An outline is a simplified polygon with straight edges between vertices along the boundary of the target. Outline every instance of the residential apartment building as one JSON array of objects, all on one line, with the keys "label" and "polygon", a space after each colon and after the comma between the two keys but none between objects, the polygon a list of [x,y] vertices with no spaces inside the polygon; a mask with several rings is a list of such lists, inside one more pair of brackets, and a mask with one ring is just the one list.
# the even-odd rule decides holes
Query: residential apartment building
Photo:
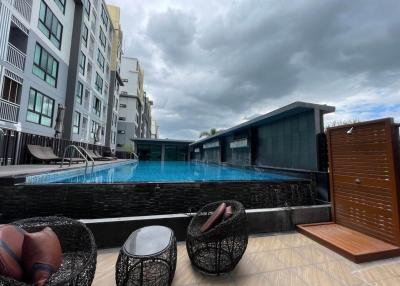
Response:
[{"label": "residential apartment building", "polygon": [[54,129],[58,106],[65,107],[62,138],[70,140],[105,145],[106,126],[109,96],[112,41],[114,30],[105,2],[100,0],[0,0],[0,84],[1,88],[0,109],[0,127],[17,131],[52,137],[56,134]]},{"label": "residential apartment building", "polygon": [[70,64],[68,75],[68,81],[66,103],[66,110],[64,120],[65,129],[63,135],[65,139],[105,145],[105,138],[109,95],[110,77],[110,72],[112,48],[112,41],[114,30],[106,4],[103,0],[83,0],[81,5],[76,5],[75,10],[75,17],[73,23],[73,35],[71,47]]},{"label": "residential apartment building", "polygon": [[139,61],[135,58],[125,57],[123,55],[121,62],[121,77],[124,84],[121,88],[119,104],[118,132],[117,139],[117,151],[125,152],[133,147],[131,139],[138,138],[151,138],[152,110],[153,102],[149,99],[144,90],[144,72],[140,65]]},{"label": "residential apartment building", "polygon": [[110,79],[109,94],[107,115],[106,134],[105,140],[107,147],[110,147],[111,152],[114,153],[116,149],[117,128],[118,124],[119,100],[120,86],[124,86],[120,75],[121,71],[122,43],[123,35],[120,24],[120,8],[112,5],[108,5],[107,8],[109,12],[114,29],[113,34],[112,50],[111,61],[111,70]]},{"label": "residential apartment building", "polygon": [[154,139],[158,139],[159,137],[159,126],[157,125],[157,121],[153,118],[152,117],[151,124],[151,134],[150,138]]},{"label": "residential apartment building", "polygon": [[71,42],[73,30],[71,24],[74,20],[74,15],[78,1],[46,0],[0,0],[0,85],[1,89],[0,106],[0,127],[12,130],[47,136],[54,136],[54,124],[58,105],[65,105],[67,80],[70,61]]},{"label": "residential apartment building", "polygon": [[144,96],[144,102],[142,118],[141,129],[141,138],[151,138],[151,122],[152,118],[151,113],[152,115],[152,110],[153,102],[150,100],[145,91]]}]

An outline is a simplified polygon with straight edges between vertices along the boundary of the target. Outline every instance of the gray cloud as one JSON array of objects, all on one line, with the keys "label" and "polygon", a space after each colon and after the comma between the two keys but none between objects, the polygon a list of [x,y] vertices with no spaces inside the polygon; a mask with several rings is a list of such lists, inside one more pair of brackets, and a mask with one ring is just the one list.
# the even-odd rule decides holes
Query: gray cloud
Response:
[{"label": "gray cloud", "polygon": [[[172,138],[196,138],[201,130],[212,128],[227,128],[257,114],[263,113],[296,100],[310,101],[335,105],[339,108],[336,116],[351,118],[361,114],[364,120],[384,113],[372,112],[371,105],[386,103],[394,107],[385,109],[385,115],[398,116],[400,97],[400,59],[398,52],[400,45],[400,2],[396,0],[376,1],[372,0],[334,1],[270,1],[258,0],[236,1],[167,1],[155,0],[143,2],[124,0],[111,0],[116,4],[122,6],[123,28],[128,27],[129,33],[125,32],[125,54],[139,58],[145,70],[145,88],[155,101],[154,114],[159,123],[162,136]],[[366,112],[360,111],[364,103]],[[139,12],[140,17],[131,17]],[[335,114],[326,119],[335,119]]]}]

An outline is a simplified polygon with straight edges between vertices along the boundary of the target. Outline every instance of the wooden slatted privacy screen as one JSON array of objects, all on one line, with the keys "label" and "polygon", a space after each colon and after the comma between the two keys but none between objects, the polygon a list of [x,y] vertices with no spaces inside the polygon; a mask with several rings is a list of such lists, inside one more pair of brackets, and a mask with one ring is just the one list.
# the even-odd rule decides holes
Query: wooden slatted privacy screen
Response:
[{"label": "wooden slatted privacy screen", "polygon": [[398,159],[399,127],[393,123],[393,119],[384,119],[336,127],[328,129],[328,145],[329,151],[331,196],[333,205],[332,210],[333,219],[336,223],[396,245],[400,247],[399,200],[399,164]]}]

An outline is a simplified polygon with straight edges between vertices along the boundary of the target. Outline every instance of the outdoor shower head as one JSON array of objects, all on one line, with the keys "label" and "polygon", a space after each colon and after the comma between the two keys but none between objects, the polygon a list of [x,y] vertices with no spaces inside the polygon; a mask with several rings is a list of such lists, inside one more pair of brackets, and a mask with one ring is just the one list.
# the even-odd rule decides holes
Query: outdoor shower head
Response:
[{"label": "outdoor shower head", "polygon": [[354,127],[352,127],[345,133],[349,134],[352,134]]}]

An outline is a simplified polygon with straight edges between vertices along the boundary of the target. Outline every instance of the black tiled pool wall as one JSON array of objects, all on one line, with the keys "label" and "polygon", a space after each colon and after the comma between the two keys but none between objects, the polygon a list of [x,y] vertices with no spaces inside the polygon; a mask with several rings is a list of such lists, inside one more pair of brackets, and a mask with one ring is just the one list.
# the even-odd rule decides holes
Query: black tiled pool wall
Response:
[{"label": "black tiled pool wall", "polygon": [[316,205],[316,193],[314,184],[306,179],[297,181],[256,181],[172,183],[107,184],[58,184],[36,185],[23,185],[0,187],[0,223],[6,223],[18,219],[37,216],[58,215],[79,219],[105,218],[194,212],[207,203],[215,201],[233,199],[242,202],[247,209],[270,208],[276,207]]}]

